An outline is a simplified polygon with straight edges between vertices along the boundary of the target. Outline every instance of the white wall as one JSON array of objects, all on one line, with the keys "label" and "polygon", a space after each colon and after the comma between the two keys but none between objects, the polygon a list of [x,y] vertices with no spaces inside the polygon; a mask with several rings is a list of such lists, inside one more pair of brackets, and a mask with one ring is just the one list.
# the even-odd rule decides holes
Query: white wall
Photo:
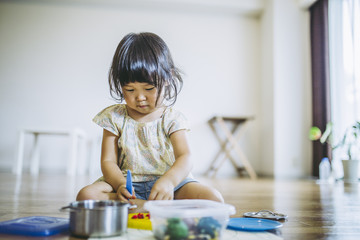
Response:
[{"label": "white wall", "polygon": [[274,176],[278,178],[297,178],[311,175],[311,143],[306,137],[311,124],[311,88],[309,32],[309,15],[307,8],[315,1],[301,0],[297,1],[279,0],[267,1],[261,16],[262,48],[262,63],[261,92],[262,99],[261,106],[261,132],[262,136],[261,167],[259,171],[266,175]]},{"label": "white wall", "polygon": [[[240,141],[246,154],[259,174],[273,175],[275,171],[281,174],[281,165],[289,159],[291,165],[283,168],[298,166],[300,170],[294,172],[297,176],[309,174],[307,156],[309,152],[305,129],[309,124],[308,103],[304,98],[310,92],[306,66],[308,60],[303,48],[307,40],[303,35],[307,28],[303,29],[304,11],[298,8],[295,0],[277,12],[280,16],[276,19],[271,12],[283,2],[277,0],[269,1],[239,1],[246,4],[233,6],[225,1],[223,7],[210,7],[203,1],[194,1],[202,7],[190,8],[190,3],[173,5],[169,4],[142,5],[140,1],[119,1],[62,1],[58,0],[47,1],[0,1],[0,131],[0,169],[9,171],[15,158],[17,130],[22,126],[59,127],[81,126],[91,139],[96,139],[102,131],[90,121],[94,115],[103,108],[113,103],[109,96],[107,81],[107,74],[113,53],[120,39],[129,32],[151,31],[157,33],[167,42],[176,64],[184,71],[185,84],[175,107],[185,113],[190,121],[192,130],[189,137],[195,163],[194,173],[199,176],[207,167],[218,149],[217,142],[206,121],[214,115],[254,115],[255,119],[247,130],[245,138]],[[42,172],[51,169],[65,169],[63,158],[67,158],[67,144],[65,140],[46,137],[42,141]],[[283,27],[295,34],[285,52],[278,47],[288,43],[280,40],[288,38],[282,35]],[[218,174],[224,176],[232,176],[236,174],[227,161]],[[294,23],[296,27],[282,26],[280,17],[289,8],[296,12],[284,16],[288,23]],[[284,125],[288,134],[280,136],[277,127]],[[280,102],[288,102],[289,97],[291,105],[282,106]],[[26,147],[27,161],[31,151]],[[287,53],[297,45],[300,49]],[[99,156],[88,156],[96,160]],[[32,142],[28,137],[27,146]],[[263,17],[258,16],[263,10]]]},{"label": "white wall", "polygon": [[279,0],[274,3],[274,55],[274,122],[275,160],[275,176],[280,177],[303,176],[309,168],[308,162],[302,160],[311,158],[309,149],[310,142],[304,142],[304,133],[306,135],[310,126],[308,121],[311,117],[311,113],[310,86],[309,65],[304,59],[309,59],[309,49],[307,43],[309,39],[309,34],[303,26],[309,26],[309,21],[303,21],[308,19],[308,14],[300,9],[295,1]]}]

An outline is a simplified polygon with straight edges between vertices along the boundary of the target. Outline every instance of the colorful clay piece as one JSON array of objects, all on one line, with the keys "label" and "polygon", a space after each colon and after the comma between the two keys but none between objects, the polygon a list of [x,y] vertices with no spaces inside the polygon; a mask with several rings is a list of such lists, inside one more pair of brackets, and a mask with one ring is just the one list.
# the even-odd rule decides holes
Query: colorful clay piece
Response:
[{"label": "colorful clay piece", "polygon": [[152,225],[150,219],[150,215],[147,213],[129,213],[128,216],[128,228],[142,229],[145,230],[152,230]]},{"label": "colorful clay piece", "polygon": [[172,219],[168,219],[168,225],[166,233],[167,234],[170,236],[170,240],[185,240],[188,236],[189,233],[187,225],[179,218],[170,218]]},{"label": "colorful clay piece", "polygon": [[177,218],[173,218],[167,219],[167,224],[161,225],[156,227],[154,234],[155,238],[159,240],[216,240],[220,238],[221,224],[215,219],[211,217],[204,217],[202,218],[183,218],[185,219]]},{"label": "colorful clay piece", "polygon": [[197,223],[199,219],[197,218],[186,218],[182,219],[186,225],[187,225],[190,232],[196,232],[197,230]]},{"label": "colorful clay piece", "polygon": [[215,238],[219,231],[220,233],[221,226],[218,221],[211,217],[204,217],[200,219],[198,224],[197,225],[197,229],[200,234],[208,234],[212,237],[210,238]]},{"label": "colorful clay piece", "polygon": [[131,219],[145,219],[145,217],[149,219],[150,219],[150,214],[148,214],[144,215],[143,213],[139,213],[134,215],[133,216],[132,214]]}]

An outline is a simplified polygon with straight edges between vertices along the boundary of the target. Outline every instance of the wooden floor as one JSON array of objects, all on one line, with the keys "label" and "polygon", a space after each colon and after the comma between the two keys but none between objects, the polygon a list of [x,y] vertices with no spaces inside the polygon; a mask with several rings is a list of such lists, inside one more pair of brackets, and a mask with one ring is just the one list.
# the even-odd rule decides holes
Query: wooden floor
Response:
[{"label": "wooden floor", "polygon": [[[341,240],[354,239],[360,239],[360,193],[358,184],[345,184],[340,181],[329,185],[323,184],[319,185],[313,180],[299,180],[293,181],[260,179],[255,181],[244,179],[200,179],[204,183],[216,187],[223,195],[226,202],[235,206],[237,211],[232,217],[241,217],[243,213],[257,211],[265,209],[274,211],[288,215],[288,221],[283,223],[283,227],[273,233],[285,239],[297,240],[324,239],[337,239]],[[59,208],[66,205],[75,200],[76,193],[84,185],[94,181],[97,177],[69,177],[62,175],[41,175],[36,178],[24,175],[20,178],[8,173],[0,173],[0,221],[10,220],[16,218],[28,216],[45,216],[68,217],[68,213],[59,212]],[[0,235],[0,239],[25,239],[27,238],[12,237]],[[46,239],[74,239],[61,235]]]}]

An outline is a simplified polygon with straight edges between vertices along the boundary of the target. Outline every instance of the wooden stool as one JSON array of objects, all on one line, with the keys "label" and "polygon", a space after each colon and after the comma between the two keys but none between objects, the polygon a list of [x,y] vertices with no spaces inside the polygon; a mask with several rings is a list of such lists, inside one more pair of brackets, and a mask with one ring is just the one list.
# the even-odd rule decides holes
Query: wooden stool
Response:
[{"label": "wooden stool", "polygon": [[[220,149],[211,163],[209,168],[206,174],[210,176],[210,175],[215,176],[217,172],[222,165],[226,159],[229,159],[239,175],[242,176],[244,172],[247,172],[251,179],[253,180],[257,178],[257,174],[253,169],[246,156],[237,142],[244,133],[244,131],[250,120],[255,119],[252,117],[227,117],[215,116],[208,121],[209,124],[220,144]],[[244,167],[238,165],[234,158],[232,157],[230,153],[233,148],[240,159]],[[216,128],[216,124],[220,127],[219,131],[225,133],[225,140],[222,140],[219,133]],[[226,122],[233,122],[233,128],[230,130],[226,124]],[[221,158],[222,153],[225,155]]]},{"label": "wooden stool", "polygon": [[32,155],[31,159],[30,172],[32,176],[37,176],[39,172],[40,154],[40,148],[38,140],[39,135],[49,135],[66,136],[70,138],[70,155],[68,159],[67,166],[67,175],[75,176],[77,172],[76,166],[79,159],[79,148],[81,139],[85,141],[86,136],[84,132],[80,129],[63,130],[55,129],[37,129],[27,128],[19,130],[19,136],[17,150],[17,159],[18,160],[14,161],[13,172],[18,175],[21,175],[23,166],[24,154],[25,134],[32,134],[34,137],[34,143],[32,149]]}]

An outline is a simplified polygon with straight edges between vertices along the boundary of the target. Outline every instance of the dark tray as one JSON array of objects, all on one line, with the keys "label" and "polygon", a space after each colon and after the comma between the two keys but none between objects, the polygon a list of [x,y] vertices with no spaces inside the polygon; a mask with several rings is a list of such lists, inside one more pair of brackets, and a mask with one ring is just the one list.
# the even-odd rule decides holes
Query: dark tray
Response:
[{"label": "dark tray", "polygon": [[60,233],[67,232],[69,228],[69,219],[63,218],[44,216],[32,216],[28,217],[25,217],[11,220],[2,222],[0,222],[0,233],[5,234],[11,234],[31,236],[48,236]]}]

